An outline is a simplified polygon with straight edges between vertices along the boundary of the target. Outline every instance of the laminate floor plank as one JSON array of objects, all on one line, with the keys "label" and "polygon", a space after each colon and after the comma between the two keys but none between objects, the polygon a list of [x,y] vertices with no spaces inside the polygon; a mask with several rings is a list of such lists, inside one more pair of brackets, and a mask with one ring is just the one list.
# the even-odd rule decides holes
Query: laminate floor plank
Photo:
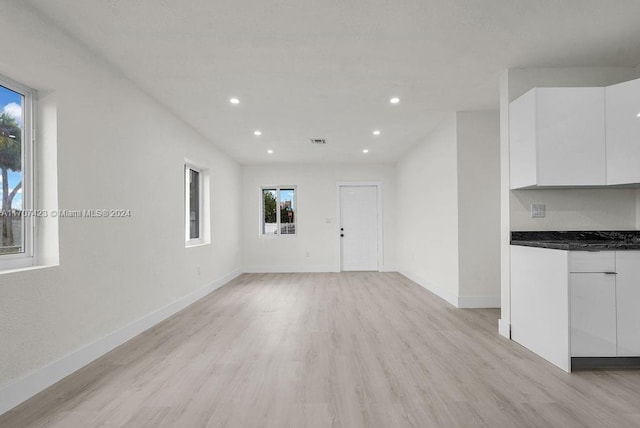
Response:
[{"label": "laminate floor plank", "polygon": [[351,272],[347,273],[246,274],[66,378],[1,417],[0,428],[183,427],[501,427],[640,427],[640,370],[600,370],[565,373],[519,345],[497,335],[498,309],[457,309],[397,273]]}]

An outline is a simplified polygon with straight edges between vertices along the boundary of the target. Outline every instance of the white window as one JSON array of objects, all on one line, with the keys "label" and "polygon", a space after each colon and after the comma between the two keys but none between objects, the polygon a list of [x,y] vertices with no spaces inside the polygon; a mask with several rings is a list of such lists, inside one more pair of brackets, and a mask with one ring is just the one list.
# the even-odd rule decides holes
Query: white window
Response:
[{"label": "white window", "polygon": [[33,198],[33,160],[32,119],[33,90],[0,75],[0,194],[2,204],[0,214],[0,269],[9,269],[29,266],[33,264],[33,227],[34,223]]},{"label": "white window", "polygon": [[295,186],[266,186],[261,189],[262,210],[261,211],[261,234],[265,236],[282,235],[296,235],[297,210],[296,199],[296,190]]},{"label": "white window", "polygon": [[187,163],[185,166],[185,237],[187,246],[196,245],[204,243],[204,219],[203,210],[204,206],[203,189],[203,174],[201,169]]}]

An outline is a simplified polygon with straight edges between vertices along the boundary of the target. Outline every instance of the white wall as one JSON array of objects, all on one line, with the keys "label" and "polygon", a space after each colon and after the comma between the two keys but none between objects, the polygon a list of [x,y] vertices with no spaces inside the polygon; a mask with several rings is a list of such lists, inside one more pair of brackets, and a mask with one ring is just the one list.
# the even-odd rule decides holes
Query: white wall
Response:
[{"label": "white wall", "polygon": [[[0,275],[0,413],[22,394],[26,396],[55,379],[56,372],[37,378],[44,367],[64,367],[67,371],[84,358],[75,354],[75,363],[61,364],[61,359],[103,339],[114,333],[156,311],[208,286],[219,284],[236,274],[240,266],[240,169],[238,165],[101,60],[18,2],[3,2],[0,20],[1,56],[0,73],[38,89],[47,108],[38,111],[49,118],[48,133],[57,130],[57,154],[58,206],[62,209],[122,208],[131,210],[133,217],[122,219],[59,219],[59,266]],[[187,249],[184,245],[183,161],[185,157],[196,160],[211,171],[213,244]],[[55,167],[55,152],[50,156],[48,147],[38,153],[49,158],[39,160]],[[46,141],[55,141],[55,136],[47,135]],[[49,200],[47,209],[57,202]]]},{"label": "white wall", "polygon": [[457,126],[456,114],[451,114],[436,130],[405,155],[397,164],[397,176],[398,264],[400,272],[456,306],[459,292],[458,257],[458,219]]},{"label": "white wall", "polygon": [[[636,215],[633,191],[603,190],[596,189],[574,190],[543,190],[524,193],[529,191],[509,191],[509,127],[508,107],[509,103],[532,88],[538,86],[605,86],[633,79],[638,75],[638,69],[623,67],[586,67],[584,68],[550,68],[510,69],[504,72],[500,81],[501,189],[501,289],[502,312],[499,326],[501,334],[508,336],[510,319],[510,270],[509,243],[511,230],[526,229],[531,230],[596,229],[635,228],[629,223]],[[548,206],[551,210],[550,216],[542,221],[534,221],[526,217],[529,203],[534,200]]]},{"label": "white wall", "polygon": [[[306,165],[284,165],[276,164],[264,166],[242,166],[242,241],[244,270],[251,272],[277,272],[340,271],[340,251],[337,182],[382,182],[383,222],[383,264],[381,270],[392,271],[396,269],[396,201],[395,166],[391,164],[381,165],[353,164]],[[297,236],[261,237],[259,233],[261,202],[260,188],[264,185],[297,185],[297,201],[298,209]]]},{"label": "white wall", "polygon": [[452,114],[431,134],[405,155],[397,165],[398,177],[398,259],[399,271],[457,307],[498,307],[500,303],[500,196],[499,117],[497,111],[480,112],[460,112]]},{"label": "white wall", "polygon": [[458,208],[459,226],[458,230],[459,254],[459,307],[500,307],[500,159],[499,116],[497,110],[485,112],[461,112],[457,114],[458,158]]}]

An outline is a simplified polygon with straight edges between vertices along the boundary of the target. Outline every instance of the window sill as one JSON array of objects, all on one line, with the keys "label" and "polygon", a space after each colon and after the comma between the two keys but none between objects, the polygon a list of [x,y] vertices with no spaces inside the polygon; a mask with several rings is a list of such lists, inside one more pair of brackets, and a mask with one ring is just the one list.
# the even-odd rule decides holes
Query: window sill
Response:
[{"label": "window sill", "polygon": [[24,272],[37,270],[57,267],[60,265],[56,264],[54,265],[36,265],[23,267],[0,269],[0,275],[7,274],[19,273]]},{"label": "window sill", "polygon": [[185,244],[185,248],[190,248],[201,247],[206,246],[211,244],[211,242],[199,242],[197,243],[187,243]]}]

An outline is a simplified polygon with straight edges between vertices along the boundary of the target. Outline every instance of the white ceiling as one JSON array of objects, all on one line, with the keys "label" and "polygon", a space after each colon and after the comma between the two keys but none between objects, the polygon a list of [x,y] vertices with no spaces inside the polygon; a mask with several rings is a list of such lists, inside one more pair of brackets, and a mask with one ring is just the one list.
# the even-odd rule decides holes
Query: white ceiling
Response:
[{"label": "white ceiling", "polygon": [[[27,0],[37,9],[116,66],[135,82],[243,165],[268,162],[385,162],[397,160],[408,148],[432,131],[447,112],[498,108],[499,72],[510,67],[636,65],[640,64],[640,0],[317,0]],[[309,138],[327,138],[327,146],[311,146]],[[389,102],[390,96],[400,96],[401,102],[393,107]],[[234,95],[242,101],[235,107],[227,101]],[[255,128],[264,132],[260,138],[253,135]],[[371,134],[375,128],[382,132],[377,138]],[[371,152],[363,156],[362,148],[368,148]]]}]

